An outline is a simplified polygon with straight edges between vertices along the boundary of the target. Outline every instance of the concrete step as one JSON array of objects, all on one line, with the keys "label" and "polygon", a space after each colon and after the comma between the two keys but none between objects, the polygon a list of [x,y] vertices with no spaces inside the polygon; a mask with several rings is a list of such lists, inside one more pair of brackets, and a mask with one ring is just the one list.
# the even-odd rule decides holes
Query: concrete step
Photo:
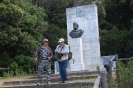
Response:
[{"label": "concrete step", "polygon": [[93,88],[94,83],[99,74],[98,73],[98,72],[81,71],[78,71],[80,72],[75,71],[77,72],[69,72],[68,75],[68,83],[66,84],[59,84],[60,78],[59,74],[53,74],[52,77],[52,81],[50,85],[49,85],[45,83],[46,79],[46,77],[44,74],[43,79],[43,85],[38,86],[36,85],[37,83],[37,76],[32,76],[24,77],[23,79],[23,76],[20,80],[14,81],[7,81],[3,82],[3,85],[0,85],[0,88]]},{"label": "concrete step", "polygon": [[[89,75],[98,74],[98,71],[92,71],[94,72],[86,71],[71,71],[73,72],[69,72],[68,75],[69,76],[73,76],[78,75],[76,76]],[[51,77],[60,77],[59,74],[52,74]],[[31,79],[36,79],[38,77],[36,76],[32,76],[27,78]],[[47,76],[44,75],[43,77],[45,78]]]},{"label": "concrete step", "polygon": [[[21,80],[17,81],[8,81],[2,83],[5,85],[15,85],[24,84],[22,85],[26,84],[30,84],[37,83],[37,78],[35,79],[26,79],[19,81]],[[92,79],[97,77],[99,75],[86,75],[82,76],[68,76],[68,80],[70,81],[74,80],[78,80],[81,79],[79,80],[88,79]],[[58,77],[52,77],[51,80],[53,82],[59,82],[60,80],[60,78]],[[44,79],[43,77],[43,82],[47,81],[46,80],[46,76]]]},{"label": "concrete step", "polygon": [[94,84],[94,81],[97,79],[85,79],[81,80],[76,80],[68,81],[68,83],[59,84],[59,82],[51,82],[51,84],[47,85],[49,84],[43,83],[42,85],[38,86],[37,87],[36,83],[31,84],[27,84],[23,85],[24,84],[12,85],[2,85],[0,88],[92,88]]}]

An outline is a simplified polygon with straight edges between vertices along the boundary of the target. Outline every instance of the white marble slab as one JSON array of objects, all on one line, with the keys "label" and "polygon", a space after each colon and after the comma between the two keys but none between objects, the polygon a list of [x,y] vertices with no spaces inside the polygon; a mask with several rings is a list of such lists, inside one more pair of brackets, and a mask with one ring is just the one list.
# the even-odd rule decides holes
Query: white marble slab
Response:
[{"label": "white marble slab", "polygon": [[[99,59],[101,55],[100,54],[100,45],[99,36],[98,21],[97,6],[95,4],[92,4],[88,5],[80,6],[69,8],[66,9],[67,28],[67,32],[68,44],[72,49],[73,57],[74,60],[78,62],[74,62],[75,64],[76,65],[70,64],[73,63],[73,59],[68,62],[70,63],[69,69],[69,70],[73,71],[74,70],[81,70],[81,69],[83,65],[85,70],[95,71],[98,65],[100,65]],[[78,41],[72,39],[69,35],[70,31],[74,30],[73,29],[73,22],[77,22],[79,26],[79,29],[84,30],[84,32],[82,36],[81,37],[82,41],[82,46],[80,45],[81,41],[79,44]],[[82,50],[82,53],[76,52],[80,50]],[[83,57],[83,61],[80,62],[82,63],[79,63],[80,59],[81,61]],[[79,66],[75,67],[77,64],[81,64]]]}]

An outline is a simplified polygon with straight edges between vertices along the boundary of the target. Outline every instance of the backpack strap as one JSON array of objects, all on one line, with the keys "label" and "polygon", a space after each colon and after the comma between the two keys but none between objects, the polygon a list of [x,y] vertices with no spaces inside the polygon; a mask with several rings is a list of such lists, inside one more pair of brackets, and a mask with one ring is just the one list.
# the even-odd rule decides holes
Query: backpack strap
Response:
[{"label": "backpack strap", "polygon": [[[62,50],[65,46],[64,44],[63,47],[62,46],[60,51],[62,51]],[[57,46],[58,48],[59,51],[59,45]]]}]

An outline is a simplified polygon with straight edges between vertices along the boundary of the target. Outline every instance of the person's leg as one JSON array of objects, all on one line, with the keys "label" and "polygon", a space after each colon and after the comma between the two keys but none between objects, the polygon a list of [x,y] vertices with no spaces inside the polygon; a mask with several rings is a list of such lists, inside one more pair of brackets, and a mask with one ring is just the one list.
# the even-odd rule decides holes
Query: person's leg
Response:
[{"label": "person's leg", "polygon": [[42,82],[42,76],[44,68],[44,63],[42,62],[40,62],[38,66],[38,83],[41,84]]},{"label": "person's leg", "polygon": [[45,67],[46,71],[46,76],[47,78],[46,83],[50,83],[51,81],[51,65],[49,63],[49,65]]},{"label": "person's leg", "polygon": [[62,75],[63,81],[64,81],[68,80],[67,75],[67,70],[66,72],[68,61],[69,60],[65,60],[63,61],[62,62]]},{"label": "person's leg", "polygon": [[61,79],[61,81],[63,81],[63,77],[62,70],[62,61],[58,61],[59,65],[59,71]]}]

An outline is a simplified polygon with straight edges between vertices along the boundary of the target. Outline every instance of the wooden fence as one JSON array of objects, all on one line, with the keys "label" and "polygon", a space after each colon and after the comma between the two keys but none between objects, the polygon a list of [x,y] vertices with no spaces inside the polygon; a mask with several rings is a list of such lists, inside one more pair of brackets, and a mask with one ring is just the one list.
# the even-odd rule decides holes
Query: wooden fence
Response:
[{"label": "wooden fence", "polygon": [[[112,61],[116,61],[116,69],[116,73],[119,73],[118,68],[118,63],[117,62],[120,61],[124,63],[127,63],[127,61],[132,60],[133,60],[133,57],[129,58],[122,58],[118,59],[118,55],[116,54],[115,56],[111,58],[108,62],[104,64],[104,68],[107,70],[100,70],[100,82],[99,85],[101,86],[96,88],[108,88],[109,82],[110,84],[110,80],[112,77]],[[119,82],[119,75],[117,75],[117,79]],[[119,85],[118,84],[118,86],[119,86]]]},{"label": "wooden fence", "polygon": [[0,68],[0,70],[7,70],[9,75],[10,70],[10,67],[6,67],[8,68]]}]

